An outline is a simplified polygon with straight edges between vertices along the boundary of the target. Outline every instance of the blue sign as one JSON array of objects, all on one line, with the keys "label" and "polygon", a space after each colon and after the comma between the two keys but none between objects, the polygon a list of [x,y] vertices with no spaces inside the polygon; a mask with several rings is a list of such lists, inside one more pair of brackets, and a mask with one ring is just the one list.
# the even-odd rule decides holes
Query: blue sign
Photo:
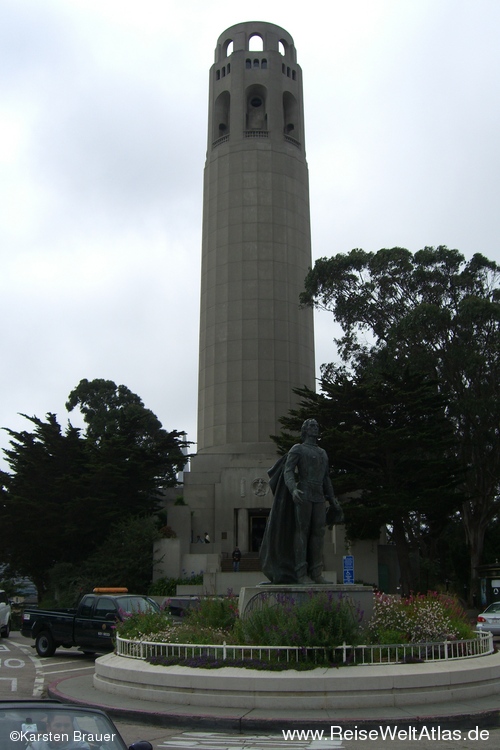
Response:
[{"label": "blue sign", "polygon": [[343,584],[354,584],[354,558],[351,554],[343,557]]}]

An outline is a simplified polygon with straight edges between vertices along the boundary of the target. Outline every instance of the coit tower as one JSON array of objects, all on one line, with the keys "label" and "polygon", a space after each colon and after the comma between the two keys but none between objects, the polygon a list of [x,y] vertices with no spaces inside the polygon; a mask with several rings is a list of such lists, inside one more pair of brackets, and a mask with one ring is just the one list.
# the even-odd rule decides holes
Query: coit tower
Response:
[{"label": "coit tower", "polygon": [[302,75],[292,37],[281,27],[266,22],[246,22],[230,27],[218,39],[210,74],[207,155],[204,175],[197,452],[186,485],[189,504],[194,511],[192,534],[208,531],[223,553],[237,544],[250,551],[259,544],[260,531],[272,498],[267,486],[267,470],[276,458],[276,447],[269,437],[279,431],[279,421],[296,403],[292,388],[307,386],[314,389],[314,349],[312,309],[299,307],[299,298],[311,261],[309,194],[305,144]]}]

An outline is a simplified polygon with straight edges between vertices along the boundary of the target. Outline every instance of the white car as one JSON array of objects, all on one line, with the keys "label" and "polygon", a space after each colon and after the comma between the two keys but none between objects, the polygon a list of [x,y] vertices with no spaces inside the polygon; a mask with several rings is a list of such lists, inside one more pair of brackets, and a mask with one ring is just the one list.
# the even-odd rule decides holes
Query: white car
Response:
[{"label": "white car", "polygon": [[487,607],[482,613],[478,615],[476,629],[483,631],[490,631],[495,636],[500,636],[500,602],[494,602]]},{"label": "white car", "polygon": [[10,633],[11,625],[11,609],[7,595],[4,590],[0,590],[0,635],[3,637],[8,637]]}]

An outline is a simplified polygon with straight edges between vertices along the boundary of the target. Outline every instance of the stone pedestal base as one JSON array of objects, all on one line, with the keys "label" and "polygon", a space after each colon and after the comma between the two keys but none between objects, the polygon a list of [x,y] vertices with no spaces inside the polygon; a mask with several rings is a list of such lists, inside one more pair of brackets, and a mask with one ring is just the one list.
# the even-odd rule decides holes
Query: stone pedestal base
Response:
[{"label": "stone pedestal base", "polygon": [[239,611],[240,617],[244,617],[254,610],[261,607],[270,600],[274,600],[277,604],[284,599],[290,598],[299,601],[317,593],[331,593],[334,598],[348,600],[362,612],[362,621],[367,621],[371,618],[373,611],[373,590],[371,586],[348,584],[315,584],[304,586],[294,584],[284,585],[264,584],[256,586],[242,588],[239,597]]}]

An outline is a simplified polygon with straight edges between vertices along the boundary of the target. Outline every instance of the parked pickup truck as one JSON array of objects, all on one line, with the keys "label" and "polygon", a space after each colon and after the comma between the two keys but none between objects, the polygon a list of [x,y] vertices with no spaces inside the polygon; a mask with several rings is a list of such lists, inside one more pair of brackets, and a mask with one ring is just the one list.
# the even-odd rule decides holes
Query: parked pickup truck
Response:
[{"label": "parked pickup truck", "polygon": [[126,589],[96,589],[94,593],[83,596],[76,609],[43,610],[34,608],[24,610],[21,631],[23,636],[35,639],[35,647],[40,657],[51,657],[59,646],[67,648],[76,646],[86,653],[109,651],[113,649],[112,633],[115,622],[132,613],[160,611],[159,605],[149,597],[129,594]]}]

